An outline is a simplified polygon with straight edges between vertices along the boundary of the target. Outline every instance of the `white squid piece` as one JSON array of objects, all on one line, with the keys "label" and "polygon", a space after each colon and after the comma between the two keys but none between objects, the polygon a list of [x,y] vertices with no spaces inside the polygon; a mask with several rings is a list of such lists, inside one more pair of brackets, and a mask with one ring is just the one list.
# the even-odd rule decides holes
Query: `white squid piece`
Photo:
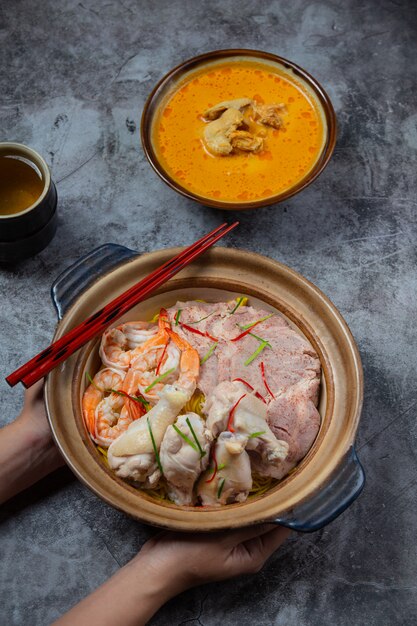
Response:
[{"label": "white squid piece", "polygon": [[[194,485],[197,479],[206,468],[209,461],[209,454],[212,437],[211,433],[205,426],[204,420],[198,415],[194,413],[188,413],[179,416],[175,424],[168,427],[162,442],[160,452],[160,459],[164,474],[167,481],[168,493],[170,499],[178,505],[193,505],[195,498],[193,491]],[[188,442],[178,433],[175,427],[187,438]],[[200,450],[194,437],[194,433],[199,443]]]},{"label": "white squid piece", "polygon": [[[194,389],[185,389],[174,384],[165,386],[160,393],[160,400],[151,410],[139,419],[131,423],[127,430],[112,443],[108,450],[108,463],[118,476],[131,479],[138,482],[144,483],[143,487],[152,487],[159,480],[160,474],[154,449],[159,449],[168,426],[174,422],[179,413],[191,397]],[[151,433],[152,433],[154,441],[152,441]]]},{"label": "white squid piece", "polygon": [[244,502],[247,498],[252,485],[252,477],[250,459],[248,453],[241,447],[241,436],[227,431],[220,434],[214,448],[214,454],[217,464],[217,471],[213,479],[214,466],[210,468],[202,475],[197,487],[197,493],[203,505],[219,506],[235,502]]},{"label": "white squid piece", "polygon": [[239,440],[241,448],[258,453],[262,460],[270,464],[281,464],[287,456],[289,447],[287,442],[277,439],[269,427],[267,421],[267,406],[253,394],[247,393],[243,384],[239,382],[222,382],[216,388],[203,409],[208,413],[207,424],[214,436],[226,429],[232,407],[241,399],[234,410],[232,425],[235,433],[241,436]]}]

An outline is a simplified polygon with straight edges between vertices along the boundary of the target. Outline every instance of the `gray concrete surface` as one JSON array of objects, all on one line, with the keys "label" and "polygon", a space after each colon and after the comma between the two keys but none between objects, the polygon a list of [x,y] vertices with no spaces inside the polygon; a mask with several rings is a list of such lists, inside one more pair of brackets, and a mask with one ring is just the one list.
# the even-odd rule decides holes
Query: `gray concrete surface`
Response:
[{"label": "gray concrete surface", "polygon": [[[288,57],[308,70],[322,82],[334,102],[339,122],[339,138],[332,162],[312,187],[284,204],[240,215],[241,225],[228,239],[227,245],[259,252],[290,265],[318,285],[340,309],[359,344],[367,387],[356,447],[367,474],[367,489],[345,514],[319,533],[292,538],[258,575],[195,589],[173,600],[152,619],[153,626],[169,624],[312,626],[386,626],[416,624],[416,386],[417,89],[416,41],[417,5],[411,0],[251,2],[241,1],[64,1],[3,0],[0,7],[0,138],[24,142],[42,153],[50,165],[59,193],[59,229],[52,244],[35,258],[0,273],[0,361],[1,424],[13,420],[22,402],[22,389],[8,389],[3,377],[49,342],[56,322],[49,298],[50,282],[69,264],[100,243],[115,242],[143,251],[190,242],[228,216],[177,196],[158,179],[143,156],[138,133],[143,102],[157,80],[175,64],[199,52],[228,47],[260,48]],[[0,624],[41,626],[51,622],[113,573],[136,553],[151,531],[101,502],[64,469],[2,507],[0,530]]]}]

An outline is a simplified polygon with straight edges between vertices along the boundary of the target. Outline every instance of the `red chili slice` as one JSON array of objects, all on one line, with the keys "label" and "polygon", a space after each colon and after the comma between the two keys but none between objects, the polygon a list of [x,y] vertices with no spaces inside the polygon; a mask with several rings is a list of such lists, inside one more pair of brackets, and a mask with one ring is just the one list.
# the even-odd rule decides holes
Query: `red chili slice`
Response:
[{"label": "red chili slice", "polygon": [[266,403],[266,401],[264,397],[257,391],[255,390],[253,386],[248,383],[248,382],[241,378],[237,378],[232,381],[233,382],[237,381],[241,382],[247,386],[248,386],[248,388],[255,392],[255,396],[261,400],[265,403]]},{"label": "red chili slice", "polygon": [[264,364],[262,361],[260,364],[261,373],[264,384],[267,391],[272,397],[274,400],[275,398],[275,397],[268,384],[265,377],[265,371]]},{"label": "red chili slice", "polygon": [[157,365],[157,367],[155,371],[155,376],[158,376],[163,360],[167,350],[168,343],[166,343],[163,350],[162,354]]},{"label": "red chili slice", "polygon": [[212,475],[210,479],[206,480],[206,483],[208,483],[212,482],[217,473],[218,469],[218,466],[215,454],[215,447],[213,446],[210,452],[210,455],[214,463],[214,470]]},{"label": "red chili slice", "polygon": [[247,394],[243,394],[239,399],[233,406],[230,411],[229,416],[227,427],[227,429],[231,432],[235,432],[233,426],[232,427],[232,422],[236,408],[240,402]]},{"label": "red chili slice", "polygon": [[218,339],[213,337],[209,333],[200,331],[199,330],[180,322],[180,326],[186,330],[195,334],[197,334],[201,336],[209,338],[217,343]]},{"label": "red chili slice", "polygon": [[230,340],[233,342],[238,340],[250,333],[253,328],[265,320],[262,319],[255,322],[248,328],[243,332],[236,337]]}]

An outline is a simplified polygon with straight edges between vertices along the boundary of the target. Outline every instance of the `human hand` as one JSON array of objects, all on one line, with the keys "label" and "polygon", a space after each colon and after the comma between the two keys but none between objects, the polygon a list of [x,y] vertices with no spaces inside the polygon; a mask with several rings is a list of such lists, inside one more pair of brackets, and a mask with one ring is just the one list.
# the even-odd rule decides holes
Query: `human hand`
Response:
[{"label": "human hand", "polygon": [[[162,605],[174,596],[188,588],[208,582],[221,580],[239,575],[258,572],[272,553],[285,541],[290,531],[282,527],[276,527],[269,524],[225,532],[193,535],[182,533],[162,532],[148,541],[135,558],[122,568],[110,579],[55,623],[58,626],[70,626],[75,623],[79,626],[89,626],[93,623],[98,623],[102,626],[113,626],[120,623],[126,626],[143,626]],[[114,598],[118,599],[116,604]]]},{"label": "human hand", "polygon": [[25,390],[24,399],[24,405],[16,421],[23,425],[26,431],[27,435],[31,435],[35,439],[44,443],[52,442],[52,435],[47,418],[45,406],[43,398],[43,381],[39,381],[29,389]]},{"label": "human hand", "polygon": [[64,464],[63,459],[54,443],[47,419],[42,394],[43,383],[39,383],[25,392],[24,405],[21,412],[15,420],[4,427],[0,429],[0,503],[5,501],[31,485]]},{"label": "human hand", "polygon": [[291,531],[285,528],[266,523],[262,525],[224,532],[205,534],[193,534],[162,532],[148,541],[132,562],[137,561],[153,575],[160,579],[165,579],[165,586],[173,591],[172,596],[190,587],[209,582],[222,580],[236,576],[258,572],[272,554],[286,539]]}]

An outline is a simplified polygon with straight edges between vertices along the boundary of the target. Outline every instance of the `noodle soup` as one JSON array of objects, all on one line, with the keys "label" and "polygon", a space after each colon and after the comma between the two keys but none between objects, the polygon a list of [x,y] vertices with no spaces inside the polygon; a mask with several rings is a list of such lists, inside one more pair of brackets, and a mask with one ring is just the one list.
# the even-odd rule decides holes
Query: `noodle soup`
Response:
[{"label": "noodle soup", "polygon": [[180,506],[219,506],[245,501],[248,497],[261,495],[290,473],[307,453],[316,438],[320,425],[320,415],[317,409],[320,385],[321,365],[317,354],[307,339],[291,327],[281,314],[252,306],[245,295],[235,300],[211,303],[199,301],[178,302],[167,310],[163,308],[150,322],[138,321],[126,322],[105,332],[100,343],[101,369],[93,375],[87,374],[89,384],[83,394],[82,405],[84,421],[90,436],[112,472],[155,498],[169,500]]}]

